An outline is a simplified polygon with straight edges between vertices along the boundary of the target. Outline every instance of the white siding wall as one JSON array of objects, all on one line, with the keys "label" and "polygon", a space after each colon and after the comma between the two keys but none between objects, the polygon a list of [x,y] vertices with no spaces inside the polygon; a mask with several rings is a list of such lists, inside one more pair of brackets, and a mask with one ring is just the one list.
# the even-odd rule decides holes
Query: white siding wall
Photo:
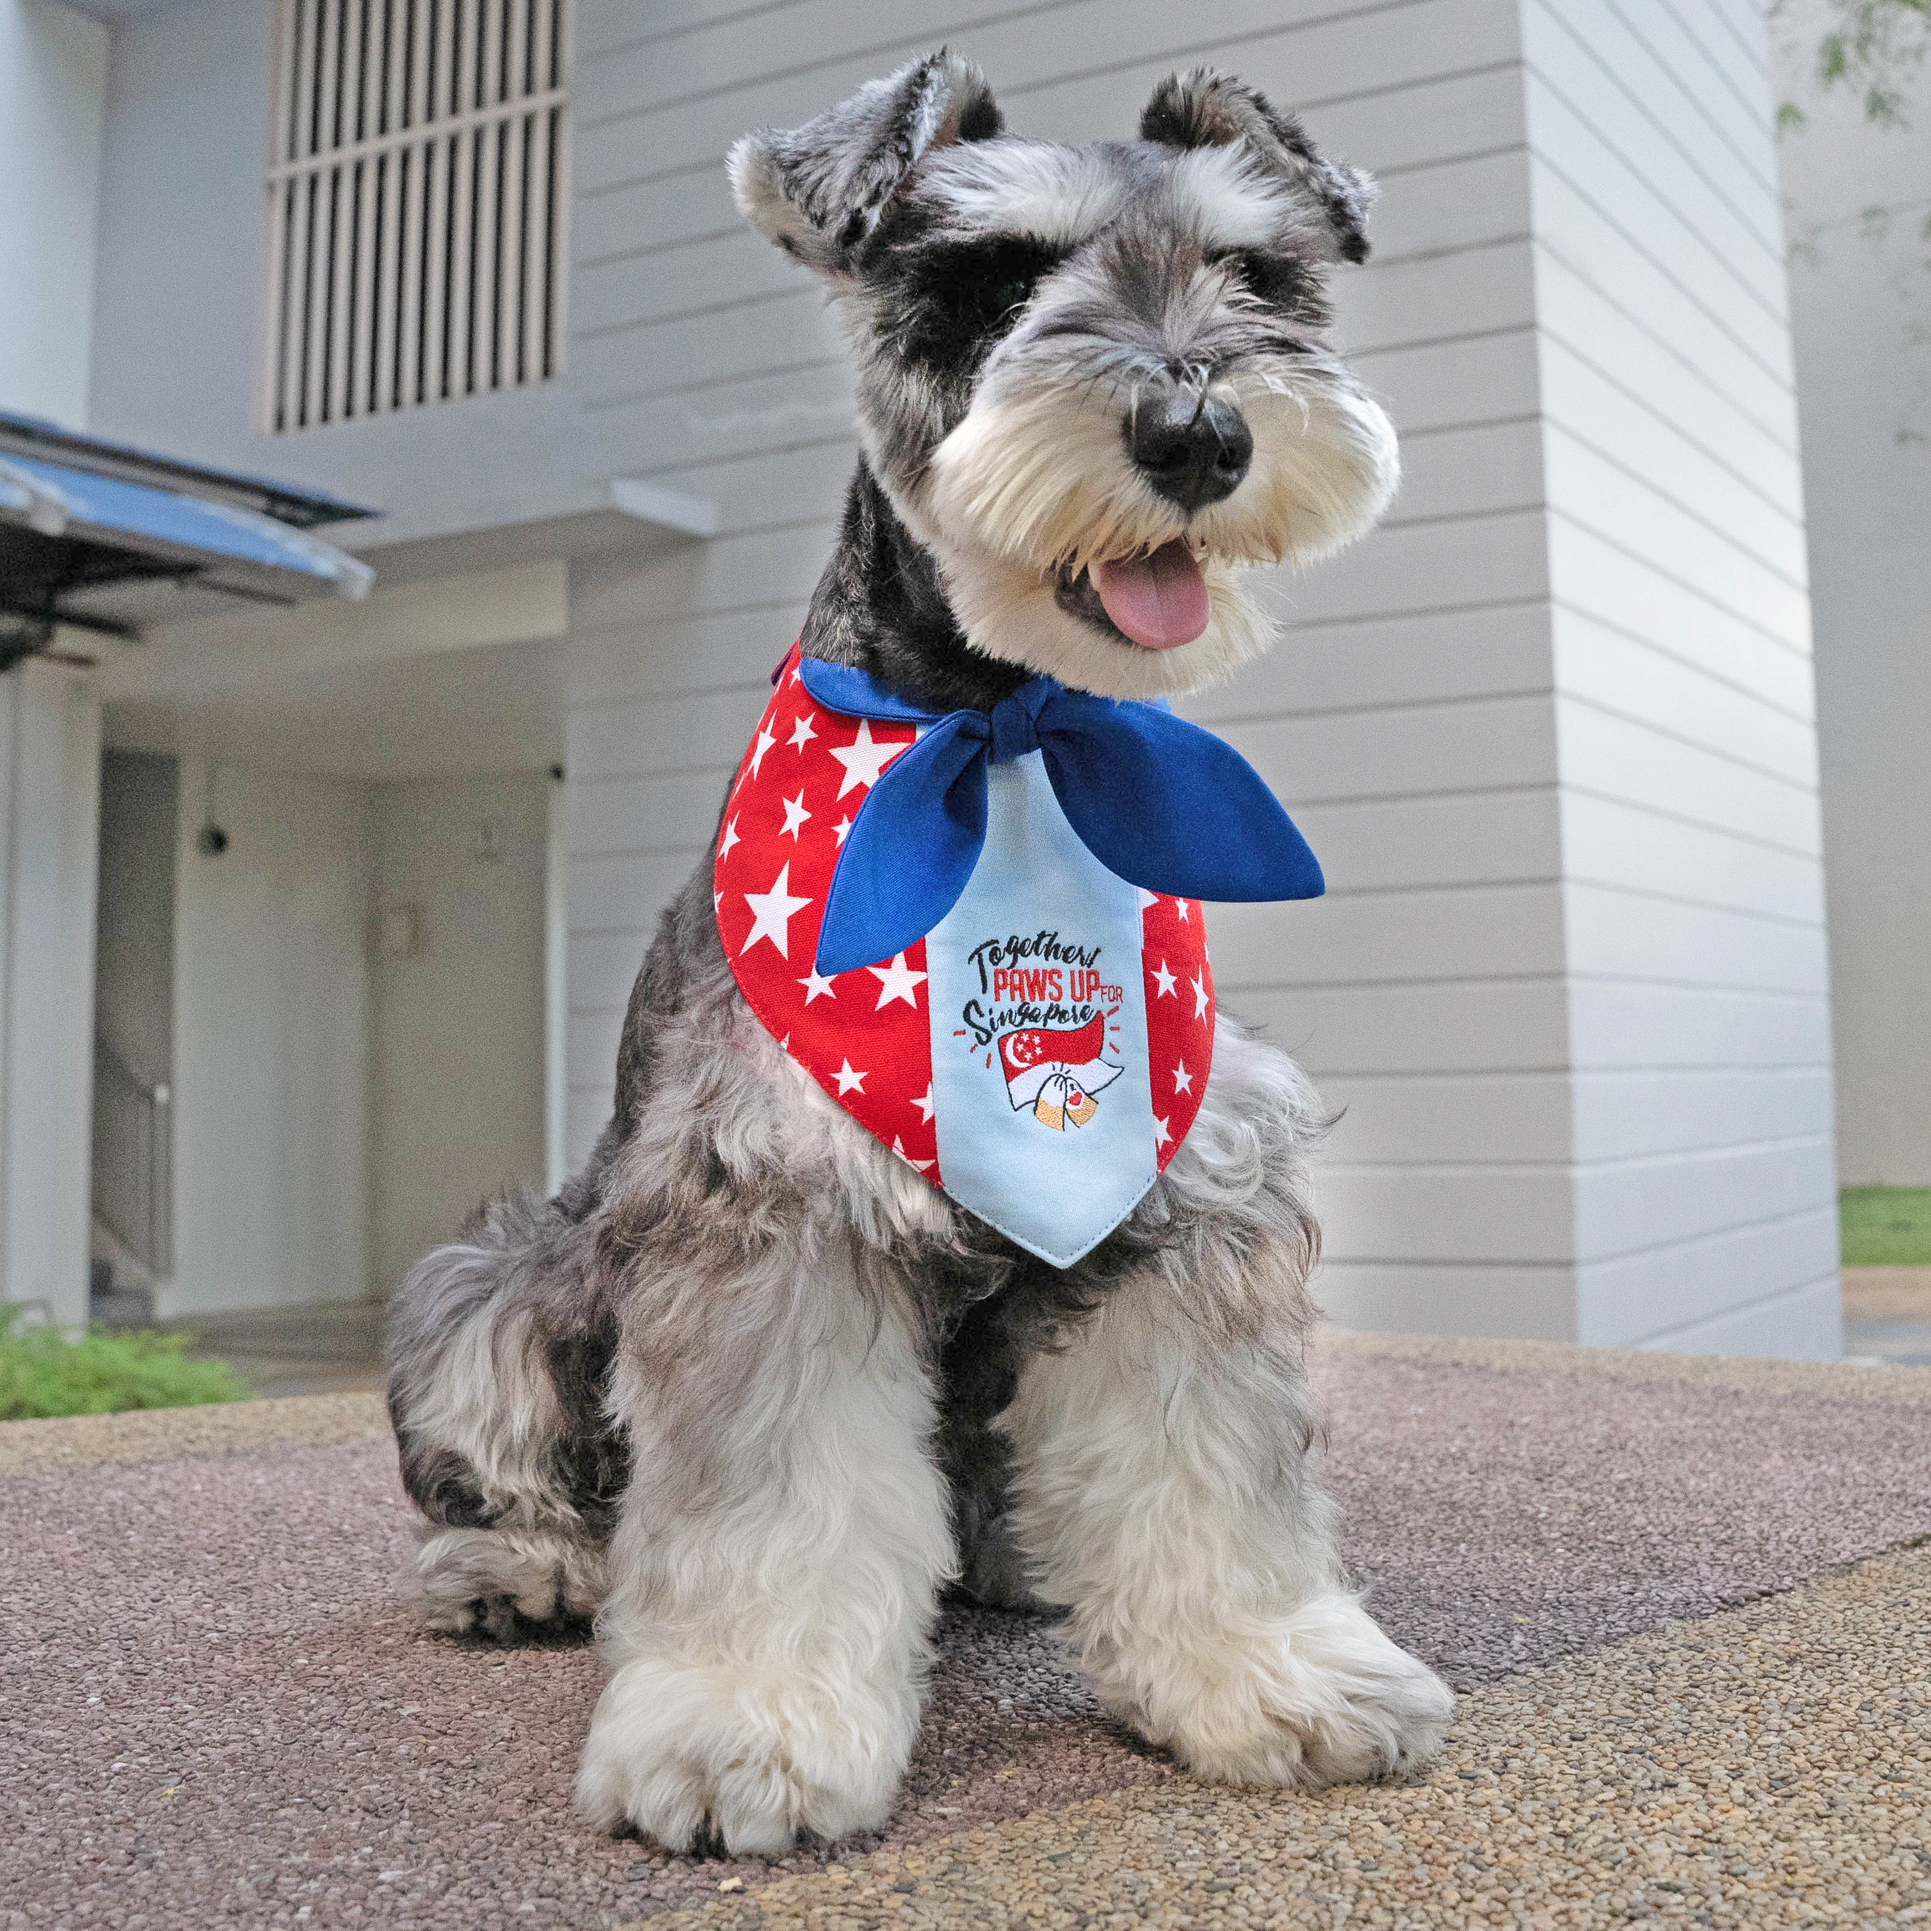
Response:
[{"label": "white siding wall", "polygon": [[1809,1354],[1839,1350],[1829,1011],[1802,496],[1766,30],[1749,0],[1682,0],[1633,10],[1613,0],[1523,0],[1556,695],[1574,1132],[1578,1334],[1582,1340]]},{"label": "white siding wall", "polygon": [[[655,9],[647,33],[616,0],[585,0],[580,22],[572,380],[599,463],[715,498],[721,535],[652,569],[575,565],[566,808],[571,1154],[580,1158],[606,1115],[621,1012],[654,918],[704,849],[722,788],[823,562],[851,456],[848,381],[814,289],[732,213],[720,164],[732,138],[756,123],[795,124],[902,59],[946,39],[982,62],[1019,130],[1073,139],[1129,134],[1150,87],[1174,66],[1213,59],[1306,113],[1316,137],[1382,176],[1374,263],[1338,279],[1342,338],[1402,429],[1409,481],[1385,527],[1346,558],[1277,588],[1293,624],[1270,660],[1194,707],[1256,761],[1307,830],[1331,878],[1324,902],[1216,914],[1216,961],[1225,999],[1297,1052],[1344,1114],[1326,1170],[1324,1299],[1343,1321],[1426,1329],[1639,1339],[1828,1276],[1816,1209],[1828,1192],[1828,1110],[1801,539],[1759,28],[1742,0],[1678,0],[1642,11],[1647,41],[1627,35],[1610,0],[1545,15],[1509,0],[1415,0],[1342,14],[1307,0],[1223,5],[1205,26],[1151,0],[1066,0],[974,24],[938,0],[893,11],[811,0],[713,24],[694,0]],[[1749,1242],[1786,1253],[1810,1238],[1809,1273],[1765,1287]],[[1830,1348],[1826,1334],[1778,1327],[1765,1345]],[[1687,1262],[1706,1303],[1672,1284]]]}]

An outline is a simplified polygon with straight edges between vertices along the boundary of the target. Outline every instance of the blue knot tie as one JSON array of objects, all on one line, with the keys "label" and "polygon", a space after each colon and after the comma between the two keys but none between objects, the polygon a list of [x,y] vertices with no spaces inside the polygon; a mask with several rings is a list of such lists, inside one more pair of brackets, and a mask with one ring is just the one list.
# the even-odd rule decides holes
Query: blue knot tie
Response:
[{"label": "blue knot tie", "polygon": [[930,712],[912,705],[862,670],[804,656],[798,672],[810,696],[831,711],[878,721],[924,725],[920,739],[886,766],[855,816],[832,876],[814,964],[827,977],[889,959],[924,937],[956,903],[977,864],[987,831],[987,764],[1008,764],[1037,749],[1061,809],[1081,842],[1108,871],[1145,890],[1180,898],[1229,902],[1318,897],[1325,887],[1318,861],[1261,778],[1232,747],[1158,704],[1109,699],[1066,689],[1049,677],[1032,678],[991,709]]}]

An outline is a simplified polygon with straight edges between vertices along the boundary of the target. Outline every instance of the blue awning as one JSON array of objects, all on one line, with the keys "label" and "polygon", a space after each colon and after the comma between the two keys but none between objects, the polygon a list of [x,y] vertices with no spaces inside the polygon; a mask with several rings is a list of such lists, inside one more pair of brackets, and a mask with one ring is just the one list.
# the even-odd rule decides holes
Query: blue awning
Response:
[{"label": "blue awning", "polygon": [[47,538],[90,545],[151,560],[158,574],[180,573],[207,587],[279,602],[298,602],[322,596],[366,596],[373,574],[367,564],[278,519],[236,505],[14,454],[0,456],[0,525],[11,523]]}]

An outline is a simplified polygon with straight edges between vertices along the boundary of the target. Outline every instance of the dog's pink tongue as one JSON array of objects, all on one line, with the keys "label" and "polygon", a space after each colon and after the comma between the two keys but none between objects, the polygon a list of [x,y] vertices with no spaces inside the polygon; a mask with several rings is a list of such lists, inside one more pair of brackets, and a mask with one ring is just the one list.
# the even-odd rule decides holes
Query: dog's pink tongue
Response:
[{"label": "dog's pink tongue", "polygon": [[1187,543],[1174,539],[1146,557],[1094,564],[1091,572],[1095,588],[1110,620],[1130,640],[1148,649],[1164,650],[1190,643],[1206,629],[1209,618],[1208,593],[1199,565]]}]

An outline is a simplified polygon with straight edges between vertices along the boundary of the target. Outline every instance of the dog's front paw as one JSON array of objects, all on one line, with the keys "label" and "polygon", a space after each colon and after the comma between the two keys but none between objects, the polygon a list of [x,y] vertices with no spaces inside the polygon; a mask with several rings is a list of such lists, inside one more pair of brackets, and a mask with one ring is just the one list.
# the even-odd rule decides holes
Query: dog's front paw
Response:
[{"label": "dog's front paw", "polygon": [[885,1692],[863,1682],[836,1683],[825,1677],[784,1677],[648,1654],[622,1665],[607,1685],[593,1718],[576,1786],[579,1810],[607,1830],[627,1820],[672,1851],[688,1851],[702,1835],[716,1836],[730,1853],[782,1854],[802,1830],[831,1840],[882,1823],[892,1806],[918,1724],[918,1697],[909,1683]]},{"label": "dog's front paw", "polygon": [[1201,1777],[1233,1783],[1317,1787],[1405,1771],[1428,1761],[1439,1747],[1455,1703],[1449,1688],[1432,1670],[1388,1639],[1353,1597],[1339,1592],[1313,1599],[1291,1614],[1170,1648],[1131,1672],[1109,1672],[1108,1699],[1152,1741],[1168,1746],[1185,1767]]}]

